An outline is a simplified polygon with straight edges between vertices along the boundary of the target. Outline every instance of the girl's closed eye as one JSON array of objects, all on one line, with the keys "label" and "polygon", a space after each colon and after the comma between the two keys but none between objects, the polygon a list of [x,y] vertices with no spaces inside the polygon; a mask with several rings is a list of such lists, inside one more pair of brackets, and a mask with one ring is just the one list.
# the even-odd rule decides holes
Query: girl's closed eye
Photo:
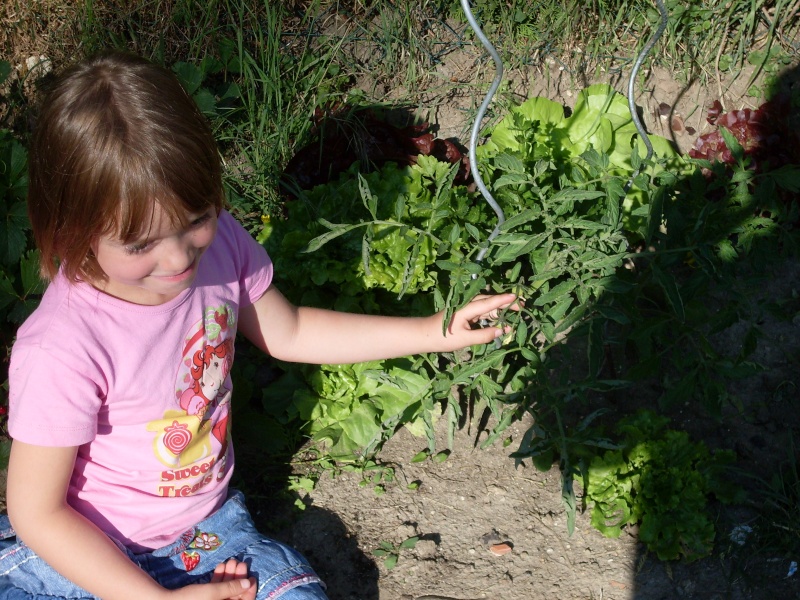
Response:
[{"label": "girl's closed eye", "polygon": [[[124,248],[126,253],[130,255],[144,254],[155,246],[156,240],[146,240],[144,241],[126,245]],[[212,213],[210,210],[198,217],[190,221],[186,229],[191,230],[198,229],[212,219]]]},{"label": "girl's closed eye", "polygon": [[125,253],[132,255],[141,254],[146,252],[153,247],[153,241],[147,241],[131,245],[125,246]]},{"label": "girl's closed eye", "polygon": [[205,213],[199,217],[190,222],[190,227],[195,228],[200,226],[209,221],[212,217],[210,211]]}]

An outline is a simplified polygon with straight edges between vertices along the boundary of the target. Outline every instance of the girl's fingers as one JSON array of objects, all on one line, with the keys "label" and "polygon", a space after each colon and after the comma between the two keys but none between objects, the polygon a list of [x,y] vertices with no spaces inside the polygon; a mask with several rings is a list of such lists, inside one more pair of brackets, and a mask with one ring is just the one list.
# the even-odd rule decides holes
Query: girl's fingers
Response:
[{"label": "girl's fingers", "polygon": [[517,303],[518,297],[512,293],[489,296],[478,296],[460,310],[461,314],[467,321],[474,321],[482,318],[497,319],[499,309],[504,308],[510,308],[513,310],[520,310]]},{"label": "girl's fingers", "polygon": [[227,561],[219,564],[215,567],[211,582],[221,582],[247,578],[248,570],[247,564],[232,558]]},{"label": "girl's fingers", "polygon": [[248,576],[248,564],[232,558],[223,563],[219,563],[215,568],[209,583],[190,585],[184,588],[174,590],[170,593],[177,598],[192,598],[196,600],[255,600],[258,589],[256,579]]},{"label": "girl's fingers", "polygon": [[227,581],[233,579],[236,572],[238,560],[230,559],[228,561],[219,564],[215,567],[213,576],[211,582],[218,582]]},{"label": "girl's fingers", "polygon": [[181,597],[187,593],[191,593],[191,598],[198,600],[248,600],[255,597],[256,587],[254,578],[248,579],[240,579],[225,581],[211,581],[210,583],[193,585],[182,589],[178,592]]},{"label": "girl's fingers", "polygon": [[225,563],[219,563],[215,568],[210,582],[213,583],[221,582],[223,579],[225,568]]}]

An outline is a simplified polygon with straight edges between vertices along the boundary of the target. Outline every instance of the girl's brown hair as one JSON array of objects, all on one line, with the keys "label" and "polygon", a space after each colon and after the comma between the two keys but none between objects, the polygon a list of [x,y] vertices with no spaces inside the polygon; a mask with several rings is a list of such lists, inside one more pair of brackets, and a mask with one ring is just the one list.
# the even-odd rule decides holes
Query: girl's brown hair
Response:
[{"label": "girl's brown hair", "polygon": [[112,51],[81,61],[64,72],[46,96],[39,115],[30,147],[28,209],[35,241],[41,253],[42,276],[52,280],[60,267],[70,282],[105,280],[90,248],[99,236],[114,235],[127,244],[148,230],[156,202],[179,224],[185,212],[200,213],[214,205],[219,212],[223,203],[221,163],[210,125],[171,72],[135,55]]}]

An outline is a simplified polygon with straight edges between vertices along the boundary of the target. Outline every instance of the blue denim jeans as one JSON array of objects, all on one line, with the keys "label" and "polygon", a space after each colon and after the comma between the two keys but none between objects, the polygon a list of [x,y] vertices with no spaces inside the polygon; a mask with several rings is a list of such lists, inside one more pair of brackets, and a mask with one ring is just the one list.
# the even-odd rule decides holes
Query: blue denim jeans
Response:
[{"label": "blue denim jeans", "polygon": [[[191,584],[209,582],[216,565],[233,557],[248,564],[250,576],[257,578],[257,600],[327,600],[321,581],[303,557],[291,548],[261,535],[256,529],[244,504],[244,498],[240,491],[231,491],[225,504],[216,512],[179,537],[177,541],[165,547],[142,554],[134,554],[115,540],[117,544],[130,558],[164,587],[172,590]],[[3,514],[0,518],[0,598],[7,600],[98,599],[56,572],[21,541],[17,540],[7,517]],[[64,547],[65,552],[71,551],[68,542]]]}]

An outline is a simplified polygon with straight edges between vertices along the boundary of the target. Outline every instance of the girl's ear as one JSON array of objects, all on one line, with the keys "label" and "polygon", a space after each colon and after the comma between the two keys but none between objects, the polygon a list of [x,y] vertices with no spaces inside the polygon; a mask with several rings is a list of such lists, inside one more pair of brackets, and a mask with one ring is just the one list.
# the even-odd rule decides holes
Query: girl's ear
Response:
[{"label": "girl's ear", "polygon": [[93,236],[90,241],[89,248],[85,257],[84,257],[81,270],[82,272],[81,276],[89,283],[102,281],[105,277],[105,274],[97,263],[96,256],[99,243],[99,236]]},{"label": "girl's ear", "polygon": [[99,240],[98,236],[93,236],[90,240],[89,246],[89,250],[84,260],[92,259],[96,256],[99,244]]}]

